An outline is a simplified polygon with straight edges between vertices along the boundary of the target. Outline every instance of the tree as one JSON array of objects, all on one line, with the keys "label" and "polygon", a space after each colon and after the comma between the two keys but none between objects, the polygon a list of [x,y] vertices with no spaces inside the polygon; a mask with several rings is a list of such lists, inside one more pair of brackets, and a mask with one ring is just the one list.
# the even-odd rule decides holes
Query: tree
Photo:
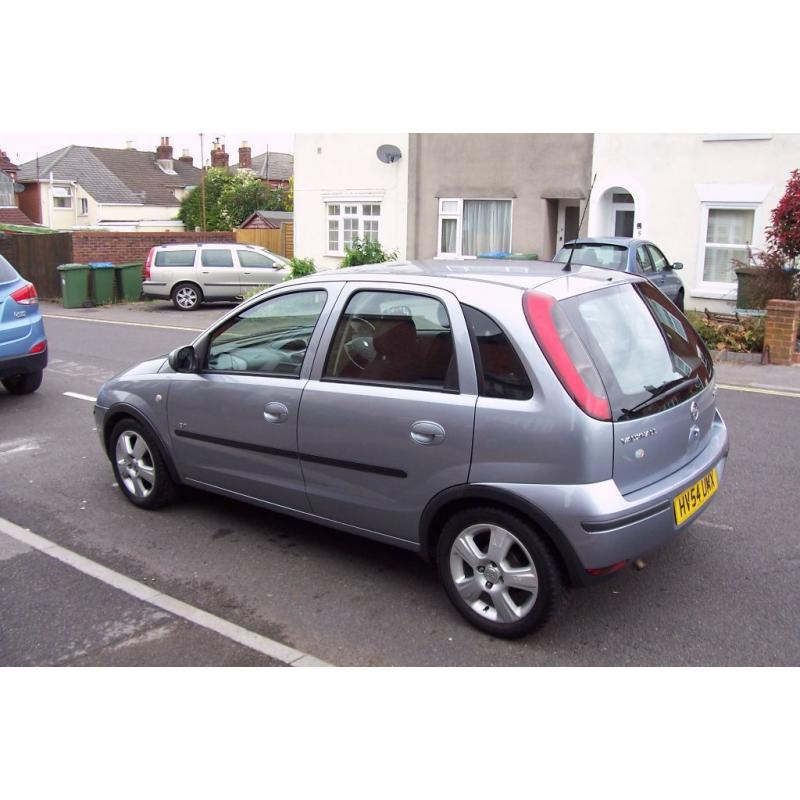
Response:
[{"label": "tree", "polygon": [[[206,230],[230,230],[238,226],[256,210],[291,210],[291,190],[277,189],[265,184],[251,172],[242,170],[232,174],[222,168],[210,168],[206,174],[205,181]],[[182,201],[178,217],[189,231],[202,226],[202,193],[199,187],[195,187]]]},{"label": "tree", "polygon": [[767,239],[771,249],[775,251],[788,261],[792,260],[800,256],[800,170],[795,169],[791,174],[785,193],[771,214],[771,225],[767,230]]}]

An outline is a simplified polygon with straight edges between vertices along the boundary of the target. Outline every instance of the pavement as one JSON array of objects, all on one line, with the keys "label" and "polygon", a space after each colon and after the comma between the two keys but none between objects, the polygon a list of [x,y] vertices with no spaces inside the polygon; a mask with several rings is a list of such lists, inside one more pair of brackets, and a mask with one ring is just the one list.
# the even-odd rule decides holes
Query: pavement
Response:
[{"label": "pavement", "polygon": [[[143,512],[124,501],[92,427],[91,402],[101,383],[123,367],[186,343],[231,306],[222,304],[186,314],[163,302],[70,311],[43,302],[51,359],[41,390],[27,397],[12,397],[0,389],[0,516],[20,528],[0,527],[0,664],[282,664],[293,660],[268,657],[269,642],[335,665],[800,665],[800,545],[794,503],[800,430],[792,419],[800,410],[797,368],[718,364],[719,405],[731,431],[732,447],[724,482],[710,509],[675,541],[648,558],[644,570],[627,569],[599,586],[575,591],[565,611],[541,633],[515,642],[495,640],[467,626],[446,599],[430,567],[413,554],[201,492],[187,490],[179,503],[157,512]],[[247,643],[268,643],[258,651]],[[43,539],[24,540],[29,531]]]}]

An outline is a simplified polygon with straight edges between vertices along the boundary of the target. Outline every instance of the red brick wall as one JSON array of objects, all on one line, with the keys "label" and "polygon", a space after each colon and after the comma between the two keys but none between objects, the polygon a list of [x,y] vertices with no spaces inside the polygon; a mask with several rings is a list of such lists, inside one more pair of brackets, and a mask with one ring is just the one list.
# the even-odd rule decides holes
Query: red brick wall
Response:
[{"label": "red brick wall", "polygon": [[798,326],[800,322],[800,302],[785,300],[773,300],[767,302],[767,312],[765,332],[765,348],[768,347],[770,363],[787,365],[793,363],[797,352],[798,332]]},{"label": "red brick wall", "polygon": [[216,242],[223,243],[236,241],[232,231],[210,232],[117,232],[95,231],[71,231],[73,246],[73,260],[78,263],[85,263],[99,261],[109,261],[117,264],[140,261],[144,261],[151,247],[172,243]]}]

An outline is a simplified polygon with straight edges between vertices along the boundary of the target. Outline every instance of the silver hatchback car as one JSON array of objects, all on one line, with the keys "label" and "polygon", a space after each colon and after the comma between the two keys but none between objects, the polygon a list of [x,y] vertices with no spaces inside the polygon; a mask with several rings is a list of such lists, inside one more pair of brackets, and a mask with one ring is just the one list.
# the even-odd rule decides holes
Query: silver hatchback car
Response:
[{"label": "silver hatchback car", "polygon": [[95,409],[97,428],[123,494],[137,506],[151,510],[171,501],[181,483],[415,551],[434,562],[448,596],[467,621],[495,636],[514,637],[536,630],[558,610],[570,587],[598,581],[674,537],[707,508],[723,477],[728,449],[727,429],[716,407],[712,360],[701,339],[674,304],[642,277],[602,269],[537,262],[480,262],[437,261],[376,265],[314,275],[269,289],[231,311],[189,345],[126,370],[101,388]]}]

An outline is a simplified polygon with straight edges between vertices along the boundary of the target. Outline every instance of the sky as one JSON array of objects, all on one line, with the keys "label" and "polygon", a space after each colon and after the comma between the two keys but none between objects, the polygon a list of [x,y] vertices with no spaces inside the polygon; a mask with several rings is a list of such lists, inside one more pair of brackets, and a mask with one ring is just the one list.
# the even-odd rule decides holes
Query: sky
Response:
[{"label": "sky", "polygon": [[[127,140],[132,140],[136,150],[155,151],[162,135],[169,135],[175,159],[179,157],[184,149],[189,149],[196,165],[200,165],[200,144],[199,133],[163,132],[157,133],[0,133],[0,149],[5,150],[11,160],[19,165],[35,158],[37,154],[42,156],[71,144],[124,149]],[[242,140],[248,141],[255,157],[268,149],[273,152],[293,152],[293,134],[281,133],[221,133],[217,131],[204,132],[205,161],[210,160],[211,141],[219,136],[230,156],[230,165],[238,162],[238,149]]]}]

